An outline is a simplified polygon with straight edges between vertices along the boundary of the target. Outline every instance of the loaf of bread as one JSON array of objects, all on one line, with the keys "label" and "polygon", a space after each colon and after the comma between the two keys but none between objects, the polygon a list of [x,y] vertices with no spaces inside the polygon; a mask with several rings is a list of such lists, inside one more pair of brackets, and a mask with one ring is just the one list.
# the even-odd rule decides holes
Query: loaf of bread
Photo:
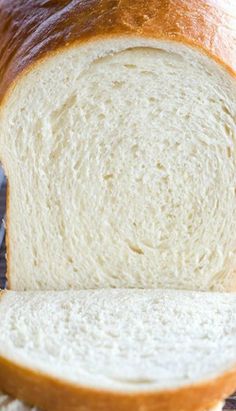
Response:
[{"label": "loaf of bread", "polygon": [[166,290],[95,290],[52,292],[18,292],[10,291],[3,293],[0,299],[0,387],[9,394],[47,411],[78,411],[82,410],[103,411],[135,411],[139,410],[152,411],[205,411],[232,393],[236,386],[236,369],[235,365],[236,349],[236,294],[212,293]]},{"label": "loaf of bread", "polygon": [[[0,0],[0,158],[8,179],[7,220],[7,243],[8,287],[14,291],[4,292],[0,299],[0,390],[27,403],[48,411],[204,411],[220,407],[222,402],[236,387],[236,293],[236,275],[236,0],[36,0]],[[1,408],[12,405],[6,398]]]},{"label": "loaf of bread", "polygon": [[236,290],[236,147],[235,143],[236,93],[235,71],[236,67],[236,19],[235,0],[149,0],[55,1],[1,0],[0,5],[0,125],[0,154],[9,182],[7,218],[8,242],[8,273],[9,287],[18,290],[120,287],[133,288],[174,288],[195,290]]}]

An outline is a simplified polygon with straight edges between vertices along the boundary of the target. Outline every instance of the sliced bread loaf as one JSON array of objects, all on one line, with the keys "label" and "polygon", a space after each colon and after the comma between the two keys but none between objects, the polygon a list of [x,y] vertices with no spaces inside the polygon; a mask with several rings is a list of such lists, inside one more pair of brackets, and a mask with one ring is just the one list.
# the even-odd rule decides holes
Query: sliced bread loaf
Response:
[{"label": "sliced bread loaf", "polygon": [[8,238],[8,286],[16,290],[122,287],[151,288],[156,287],[207,290],[236,290],[236,139],[235,23],[236,19],[235,0],[213,2],[209,0],[138,0],[46,2],[42,0],[36,2],[0,0],[0,100],[0,153],[9,181],[7,224]]},{"label": "sliced bread loaf", "polygon": [[0,302],[0,387],[9,394],[46,410],[60,411],[97,410],[135,411],[139,410],[178,411],[202,411],[212,407],[236,389],[236,294],[207,293],[155,290],[100,290],[86,291],[48,292],[3,292]]},{"label": "sliced bread loaf", "polygon": [[0,154],[9,182],[7,220],[8,284],[14,290],[52,290],[106,288],[145,288],[149,290],[121,290],[3,293],[0,303],[0,388],[9,394],[48,411],[204,411],[213,407],[236,388],[236,295],[157,290],[155,287],[198,290],[236,290],[236,284],[236,84],[235,1],[188,0],[125,0],[61,1],[0,0]]}]

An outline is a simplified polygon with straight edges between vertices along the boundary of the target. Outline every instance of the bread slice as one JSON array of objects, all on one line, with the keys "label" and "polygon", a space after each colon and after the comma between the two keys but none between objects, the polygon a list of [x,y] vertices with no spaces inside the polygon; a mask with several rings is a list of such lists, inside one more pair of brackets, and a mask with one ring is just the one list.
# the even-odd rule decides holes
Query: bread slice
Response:
[{"label": "bread slice", "polygon": [[112,410],[121,411],[153,410],[164,411],[201,411],[211,408],[236,390],[236,294],[152,290],[118,290],[47,292],[6,292],[2,294],[0,305],[0,389],[11,395],[48,411]]},{"label": "bread slice", "polygon": [[[0,393],[0,406],[1,411],[39,411],[38,409],[27,406],[21,402],[17,400],[12,399],[8,396]],[[223,409],[223,403],[220,403],[215,406],[216,407],[203,411],[222,411]],[[178,410],[174,410],[172,411],[176,411]]]},{"label": "bread slice", "polygon": [[9,287],[16,290],[102,288],[106,287],[151,288],[172,288],[198,290],[236,290],[236,169],[235,120],[236,116],[235,45],[235,0],[213,2],[209,0],[168,1],[144,0],[120,1],[94,0],[92,4],[76,0],[67,4],[21,1],[16,7],[14,1],[2,0],[0,4],[0,79],[0,153],[9,181],[7,224],[8,238],[8,273]]}]

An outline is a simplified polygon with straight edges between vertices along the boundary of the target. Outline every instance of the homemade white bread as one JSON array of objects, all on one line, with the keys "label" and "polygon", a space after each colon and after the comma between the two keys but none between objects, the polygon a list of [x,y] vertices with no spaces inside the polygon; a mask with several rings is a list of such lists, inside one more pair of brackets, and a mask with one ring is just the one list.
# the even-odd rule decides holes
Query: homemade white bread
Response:
[{"label": "homemade white bread", "polygon": [[233,392],[236,385],[236,298],[236,294],[184,292],[171,290],[84,290],[86,291],[48,292],[4,292],[0,300],[0,385],[5,392],[47,410],[62,411],[83,409],[129,411],[140,410],[177,411],[202,411],[209,408]]},{"label": "homemade white bread", "polygon": [[[193,1],[132,1],[132,8],[129,1],[95,1],[88,7],[78,1],[68,2],[63,7],[39,0],[33,7],[25,0],[14,9],[15,1],[2,0],[0,4],[0,32],[2,43],[0,95],[2,99],[0,111],[0,153],[9,181],[8,220],[8,273],[9,287],[16,290],[120,287],[153,288],[157,287],[199,290],[231,290],[236,288],[236,169],[235,120],[236,116],[235,35],[232,27],[236,20],[232,0],[227,2]],[[226,20],[229,26],[226,37],[225,28]]]},{"label": "homemade white bread", "polygon": [[[55,290],[123,287],[127,290],[72,291],[36,293],[3,293],[0,304],[0,388],[9,394],[47,411],[203,411],[211,409],[236,388],[236,295],[199,293],[157,290],[156,287],[195,290],[236,290],[236,147],[235,143],[236,97],[235,1],[185,0],[134,0],[52,1],[0,0],[0,154],[9,182],[7,220],[8,286],[15,290]],[[128,290],[141,287],[147,290]]]}]

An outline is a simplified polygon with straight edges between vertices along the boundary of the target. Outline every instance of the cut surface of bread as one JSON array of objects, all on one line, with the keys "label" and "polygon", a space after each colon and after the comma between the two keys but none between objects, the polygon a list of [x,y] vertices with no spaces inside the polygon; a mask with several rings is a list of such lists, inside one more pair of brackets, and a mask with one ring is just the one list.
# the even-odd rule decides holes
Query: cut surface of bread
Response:
[{"label": "cut surface of bread", "polygon": [[9,286],[16,290],[123,287],[136,288],[173,288],[199,290],[230,290],[236,287],[236,162],[235,120],[236,116],[236,81],[222,67],[191,47],[172,42],[127,38],[95,41],[86,45],[74,46],[43,61],[19,79],[1,110],[1,124],[0,139],[1,153],[9,181],[8,239]]},{"label": "cut surface of bread", "polygon": [[0,157],[8,178],[7,243],[9,288],[17,290],[51,289],[132,288],[168,288],[227,291],[236,289],[236,157],[235,132],[236,128],[235,31],[236,14],[235,1],[188,0],[120,0],[67,1],[62,3],[39,0],[35,3],[24,0],[18,2],[2,0],[0,4],[0,103]]},{"label": "cut surface of bread", "polygon": [[[66,387],[73,387],[75,397],[81,406],[87,404],[79,390],[90,390],[89,400],[98,397],[99,409],[99,395],[115,396],[119,410],[119,396],[129,402],[132,410],[139,396],[154,397],[160,406],[160,411],[174,409],[170,405],[172,400],[180,395],[187,400],[190,391],[192,404],[184,405],[184,410],[202,410],[223,399],[236,389],[236,295],[221,293],[199,293],[168,290],[84,290],[86,291],[48,292],[6,292],[2,294],[0,305],[0,386],[8,393],[35,405],[43,407],[41,400],[30,395],[50,377],[45,396],[55,403],[55,380],[59,381],[60,387],[64,401],[73,401],[73,395],[63,396]],[[36,376],[26,379],[28,385],[25,394],[21,371],[22,367],[26,374],[38,374],[41,382],[35,383]],[[166,395],[165,400],[158,401],[158,396]],[[11,371],[14,376],[14,385],[9,377]],[[215,382],[221,381],[214,390]],[[57,404],[54,409],[63,409]],[[97,409],[95,404],[90,409]]]}]

